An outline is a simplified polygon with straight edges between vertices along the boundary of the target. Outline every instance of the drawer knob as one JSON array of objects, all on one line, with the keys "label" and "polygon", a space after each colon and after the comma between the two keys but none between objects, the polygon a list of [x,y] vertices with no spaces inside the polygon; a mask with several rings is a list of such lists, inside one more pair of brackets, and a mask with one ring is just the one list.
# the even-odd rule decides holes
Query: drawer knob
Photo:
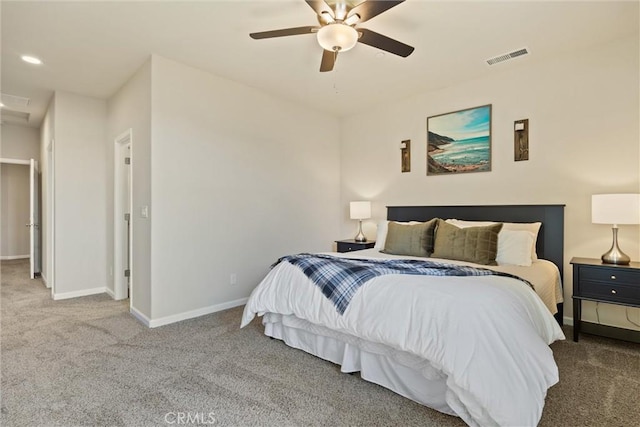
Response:
[{"label": "drawer knob", "polygon": [[612,275],[611,278],[612,280],[616,280],[616,276],[614,275]]},{"label": "drawer knob", "polygon": [[616,290],[611,290],[612,295],[613,294],[616,294],[617,293]]}]

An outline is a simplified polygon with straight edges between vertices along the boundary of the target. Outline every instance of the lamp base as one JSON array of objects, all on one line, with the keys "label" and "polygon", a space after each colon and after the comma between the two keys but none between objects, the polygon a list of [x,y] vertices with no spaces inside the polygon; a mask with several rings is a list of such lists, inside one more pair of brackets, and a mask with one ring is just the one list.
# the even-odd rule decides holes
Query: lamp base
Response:
[{"label": "lamp base", "polygon": [[362,243],[367,241],[367,238],[363,235],[358,235],[354,238],[355,242]]},{"label": "lamp base", "polygon": [[362,229],[362,220],[359,220],[359,226],[358,233],[354,238],[355,241],[360,243],[368,241],[365,235],[363,234]]},{"label": "lamp base", "polygon": [[601,259],[603,263],[607,264],[626,265],[630,265],[630,257],[622,252],[617,253],[615,252],[609,251],[602,255]]},{"label": "lamp base", "polygon": [[625,265],[630,264],[630,257],[620,250],[619,246],[618,248],[617,235],[618,227],[613,227],[613,240],[612,247],[604,254],[601,257],[602,262],[606,264]]}]

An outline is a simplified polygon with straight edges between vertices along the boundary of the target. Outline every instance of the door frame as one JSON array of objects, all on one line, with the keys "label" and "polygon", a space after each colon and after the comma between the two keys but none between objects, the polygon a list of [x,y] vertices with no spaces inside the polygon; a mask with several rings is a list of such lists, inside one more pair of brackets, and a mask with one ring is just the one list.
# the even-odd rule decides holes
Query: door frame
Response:
[{"label": "door frame", "polygon": [[0,158],[0,163],[11,164],[23,165],[30,166],[30,160],[13,159],[9,158]]},{"label": "door frame", "polygon": [[[35,169],[39,175],[38,162],[33,159],[28,160],[8,158],[0,158],[0,164],[10,164],[27,166],[29,168],[30,192],[29,197],[30,213],[29,224],[26,225],[30,228],[30,236],[29,241],[30,249],[29,253],[30,267],[30,278],[33,279],[39,276],[41,272],[41,264],[39,269],[35,268],[37,267],[35,258],[37,257],[36,251],[42,247],[35,247],[34,236],[36,228],[38,231],[40,227],[34,228],[33,216],[34,206],[34,196],[32,193],[34,189],[33,175],[34,163],[35,165]],[[42,258],[42,253],[40,250],[40,261]],[[39,197],[36,203],[40,202]],[[37,222],[40,218],[35,218]]]},{"label": "door frame", "polygon": [[[133,277],[134,272],[133,263],[133,243],[134,233],[132,209],[133,205],[133,150],[132,129],[129,129],[116,137],[114,141],[114,216],[113,220],[114,240],[114,258],[113,279],[114,299],[119,300],[126,299],[132,294],[131,290],[134,282]],[[130,210],[129,235],[129,243],[127,248],[125,235],[127,225],[124,218],[126,207],[122,202],[123,198],[123,177],[126,176],[126,167],[129,167],[129,171],[128,191],[129,195],[128,200]],[[120,161],[123,151],[129,147],[130,164],[127,166]],[[123,259],[128,248],[128,261],[130,273],[128,282],[124,274],[125,267]]]},{"label": "door frame", "polygon": [[41,265],[42,256],[41,247],[40,222],[41,201],[40,194],[40,171],[38,161],[30,158],[30,198],[29,196],[30,206],[29,222],[30,246],[30,276],[32,280],[41,275],[42,270]]},{"label": "door frame", "polygon": [[47,247],[44,253],[44,264],[49,267],[46,272],[47,276],[45,281],[45,285],[50,288],[52,297],[55,295],[55,196],[55,139],[51,138],[46,148],[47,162],[46,193],[42,198],[46,200],[45,205],[47,210],[43,213],[46,217],[45,226],[45,230],[48,235],[47,242]]}]

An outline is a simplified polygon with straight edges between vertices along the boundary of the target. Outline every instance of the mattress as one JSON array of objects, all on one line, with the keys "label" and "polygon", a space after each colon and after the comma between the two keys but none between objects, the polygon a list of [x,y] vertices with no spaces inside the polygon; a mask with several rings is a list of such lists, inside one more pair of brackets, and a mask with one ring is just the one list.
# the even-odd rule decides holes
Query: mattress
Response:
[{"label": "mattress", "polygon": [[[425,402],[421,391],[416,398],[405,391],[414,387],[399,375],[391,374],[397,385],[382,384],[406,396],[446,413],[454,413],[470,425],[536,425],[541,416],[547,389],[558,381],[558,372],[549,343],[565,338],[551,311],[557,300],[544,303],[538,293],[555,280],[545,262],[539,261],[525,273],[512,273],[531,281],[537,292],[515,278],[495,276],[471,277],[446,277],[395,275],[377,277],[367,282],[357,291],[343,315],[337,312],[335,307],[299,268],[287,262],[276,265],[252,293],[244,310],[242,326],[248,324],[256,315],[265,316],[265,325],[273,334],[278,325],[333,340],[333,345],[344,341],[358,351],[353,356],[384,353],[385,358],[412,371],[419,370],[429,390],[434,387],[434,395]],[[373,250],[339,255],[356,258],[393,258]],[[314,349],[303,349],[326,359],[321,345]],[[555,291],[546,290],[545,295],[557,296]]]}]

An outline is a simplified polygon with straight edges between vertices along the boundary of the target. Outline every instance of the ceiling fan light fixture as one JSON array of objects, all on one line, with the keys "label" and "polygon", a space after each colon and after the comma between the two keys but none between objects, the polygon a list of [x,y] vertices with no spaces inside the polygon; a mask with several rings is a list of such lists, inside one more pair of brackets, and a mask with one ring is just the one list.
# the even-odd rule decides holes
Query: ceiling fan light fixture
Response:
[{"label": "ceiling fan light fixture", "polygon": [[329,51],[343,52],[352,49],[356,44],[358,40],[358,32],[351,26],[338,22],[326,25],[319,29],[317,33],[317,39],[322,48]]}]

